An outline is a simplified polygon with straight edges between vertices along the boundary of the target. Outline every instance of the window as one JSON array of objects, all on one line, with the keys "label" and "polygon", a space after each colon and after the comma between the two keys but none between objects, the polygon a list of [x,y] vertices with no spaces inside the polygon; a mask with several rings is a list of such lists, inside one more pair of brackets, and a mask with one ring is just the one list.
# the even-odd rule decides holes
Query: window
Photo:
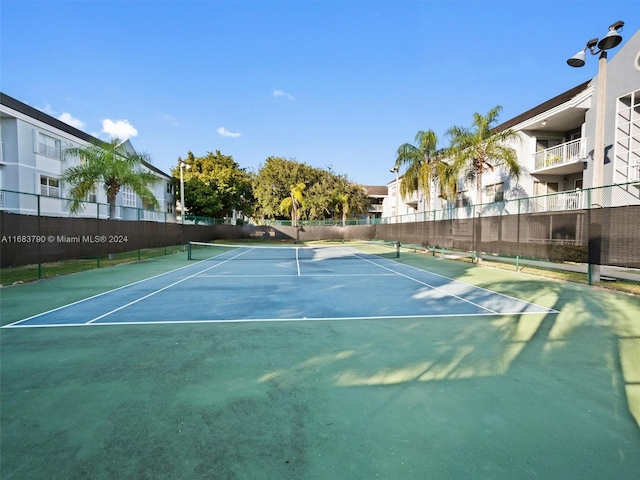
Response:
[{"label": "window", "polygon": [[502,202],[504,199],[504,183],[497,183],[499,184],[488,185],[486,188],[486,194],[490,202]]},{"label": "window", "polygon": [[122,198],[123,206],[128,207],[135,207],[136,205],[136,198],[135,194],[131,188],[126,186],[125,185],[122,189]]},{"label": "window", "polygon": [[39,132],[38,137],[37,153],[51,157],[59,159],[60,157],[60,140],[59,140]]},{"label": "window", "polygon": [[173,186],[171,182],[167,182],[167,188],[166,192],[169,194],[172,194],[173,192]]},{"label": "window", "polygon": [[42,175],[40,177],[40,191],[41,195],[56,197],[60,197],[59,179]]},{"label": "window", "polygon": [[467,191],[457,192],[455,206],[458,207],[468,207],[470,206],[470,202],[466,192]]},{"label": "window", "polygon": [[174,213],[174,205],[171,203],[167,203],[166,212],[169,213]]},{"label": "window", "polygon": [[97,195],[95,191],[95,190],[93,191],[88,193],[85,199],[88,202],[93,203],[97,203]]}]

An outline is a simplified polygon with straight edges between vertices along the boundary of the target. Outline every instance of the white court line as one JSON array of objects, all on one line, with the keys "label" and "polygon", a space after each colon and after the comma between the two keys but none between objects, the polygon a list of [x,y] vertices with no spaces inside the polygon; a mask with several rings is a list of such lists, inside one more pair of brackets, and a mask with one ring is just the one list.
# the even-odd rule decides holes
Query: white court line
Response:
[{"label": "white court line", "polygon": [[457,299],[475,306],[487,311],[493,314],[500,314],[493,310],[483,306],[459,296],[445,291],[439,288],[422,281],[389,268],[365,258],[359,256],[362,260],[366,261],[386,270],[393,272],[397,275],[401,276],[415,282],[426,286],[433,289],[441,292],[448,296],[453,297]]},{"label": "white court line", "polygon": [[[272,278],[270,277],[289,278],[296,277],[299,275],[287,274],[272,274],[238,275],[224,274],[218,275],[212,274],[210,275],[201,275],[200,278]],[[398,276],[394,273],[368,273],[340,274],[336,273],[334,274],[310,274],[300,275],[306,278],[323,277],[368,277],[391,276]]]},{"label": "white court line", "polygon": [[85,323],[91,324],[105,317],[139,302],[176,285],[181,283],[194,277],[202,273],[217,267],[223,264],[247,253],[252,250],[250,249],[218,263],[201,271],[184,278],[144,296],[110,311],[91,320]]},{"label": "white court line", "polygon": [[1,327],[2,328],[10,327],[23,322],[72,306],[97,298],[110,293],[154,279],[190,267],[194,266],[207,261],[209,259],[200,261],[193,264],[187,265],[150,277],[125,285],[73,302],[59,307],[42,312]]},{"label": "white court line", "polygon": [[426,270],[424,270],[414,266],[405,264],[400,264],[407,267],[421,272],[425,272],[438,277],[448,280],[477,289],[482,290],[486,292],[530,305],[542,308],[549,310],[549,313],[560,313],[559,311],[548,307],[546,307],[530,302],[511,296],[498,292],[482,287],[471,284],[464,282],[445,276]]},{"label": "white court line", "polygon": [[296,256],[297,273],[297,277],[301,275],[300,267],[299,254],[299,250],[298,246],[295,250]]},{"label": "white court line", "polygon": [[144,321],[110,322],[92,323],[53,324],[31,325],[8,325],[5,327],[18,328],[41,328],[74,327],[117,326],[140,325],[169,325],[192,324],[233,323],[270,322],[270,323],[287,322],[318,322],[323,321],[378,320],[440,318],[473,317],[489,317],[499,315],[545,315],[551,313],[560,313],[558,312],[520,312],[511,314],[491,313],[454,314],[400,315],[378,316],[366,317],[362,316],[346,317],[317,317],[277,318],[221,319],[192,320]]}]

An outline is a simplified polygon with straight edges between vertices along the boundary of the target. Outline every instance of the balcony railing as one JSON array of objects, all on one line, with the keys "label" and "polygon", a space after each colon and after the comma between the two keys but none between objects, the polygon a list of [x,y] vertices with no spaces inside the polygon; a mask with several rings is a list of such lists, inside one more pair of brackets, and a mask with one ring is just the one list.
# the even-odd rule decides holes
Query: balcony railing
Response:
[{"label": "balcony railing", "polygon": [[534,155],[534,169],[539,170],[570,163],[577,161],[586,157],[586,138],[579,138],[536,153]]},{"label": "balcony railing", "polygon": [[532,211],[561,211],[583,209],[587,208],[587,196],[585,191],[579,190],[564,192],[536,197],[532,197],[531,208]]},{"label": "balcony railing", "polygon": [[407,223],[436,220],[454,220],[471,219],[475,217],[486,217],[547,212],[581,211],[594,208],[603,208],[633,205],[640,205],[640,193],[637,188],[637,182],[632,181],[626,183],[610,185],[602,187],[573,190],[538,196],[507,199],[502,201],[478,205],[470,205],[457,207],[453,205],[440,209],[435,209],[429,212],[423,211],[405,215],[386,217],[382,219],[382,223]]}]

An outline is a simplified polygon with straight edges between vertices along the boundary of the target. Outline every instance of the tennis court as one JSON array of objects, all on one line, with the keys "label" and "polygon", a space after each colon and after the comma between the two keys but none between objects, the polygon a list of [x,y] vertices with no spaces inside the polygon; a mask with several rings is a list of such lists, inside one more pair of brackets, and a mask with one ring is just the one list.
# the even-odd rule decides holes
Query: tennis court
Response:
[{"label": "tennis court", "polygon": [[503,270],[405,252],[383,245],[345,245],[259,247],[192,245],[190,252],[1,289],[2,477],[39,479],[98,478],[309,478],[635,478],[640,466],[640,300],[635,296]]},{"label": "tennis court", "polygon": [[387,258],[392,251],[389,246],[250,247],[199,244],[193,243],[190,255],[201,260],[180,268],[13,323],[7,327],[55,326],[176,322],[209,322],[364,319],[552,313],[557,311],[464,283],[439,274],[404,265]]}]

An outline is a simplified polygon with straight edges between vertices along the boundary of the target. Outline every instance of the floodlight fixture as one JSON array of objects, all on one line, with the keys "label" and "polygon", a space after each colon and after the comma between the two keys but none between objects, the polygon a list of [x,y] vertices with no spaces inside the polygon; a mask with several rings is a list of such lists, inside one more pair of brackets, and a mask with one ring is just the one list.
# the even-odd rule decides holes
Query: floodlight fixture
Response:
[{"label": "floodlight fixture", "polygon": [[610,25],[607,34],[602,39],[594,38],[589,40],[586,44],[585,48],[567,60],[567,64],[573,67],[583,67],[586,63],[586,53],[588,49],[592,55],[600,54],[606,57],[606,51],[618,46],[623,39],[619,33],[622,29],[624,25],[624,21],[617,21]]},{"label": "floodlight fixture", "polygon": [[598,42],[598,48],[602,50],[607,50],[615,47],[621,43],[622,38],[619,32],[624,26],[624,22],[618,21],[609,26],[609,30],[603,39]]}]

